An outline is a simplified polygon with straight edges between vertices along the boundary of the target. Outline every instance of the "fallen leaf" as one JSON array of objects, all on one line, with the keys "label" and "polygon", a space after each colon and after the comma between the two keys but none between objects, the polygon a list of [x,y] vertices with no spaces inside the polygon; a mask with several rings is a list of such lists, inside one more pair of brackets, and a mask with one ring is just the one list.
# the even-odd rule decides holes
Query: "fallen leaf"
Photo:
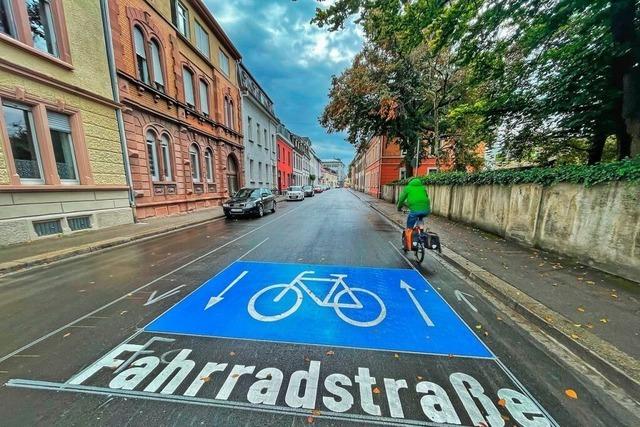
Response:
[{"label": "fallen leaf", "polygon": [[573,399],[578,399],[577,393],[572,389],[566,389],[565,391],[565,395],[570,398]]},{"label": "fallen leaf", "polygon": [[497,320],[502,321],[503,319],[499,316],[497,316]]},{"label": "fallen leaf", "polygon": [[608,323],[608,319],[606,318],[601,318],[600,321],[602,323]]},{"label": "fallen leaf", "polygon": [[80,293],[82,293],[86,292],[86,290],[82,289],[77,291]]},{"label": "fallen leaf", "polygon": [[572,324],[576,327],[580,327],[583,325],[579,324]]},{"label": "fallen leaf", "polygon": [[322,412],[318,409],[314,409],[312,412],[313,415],[316,416],[320,415],[321,413]]},{"label": "fallen leaf", "polygon": [[479,330],[482,329],[482,325],[479,324],[474,327]]},{"label": "fallen leaf", "polygon": [[378,387],[374,387],[372,391],[373,391],[374,394],[380,394],[381,391],[380,390]]},{"label": "fallen leaf", "polygon": [[489,335],[489,333],[485,331],[484,334],[487,338]]},{"label": "fallen leaf", "polygon": [[575,334],[571,334],[570,337],[575,340],[578,340],[579,338],[579,336]]},{"label": "fallen leaf", "polygon": [[313,424],[315,420],[313,416],[308,416],[307,419],[307,424]]},{"label": "fallen leaf", "polygon": [[201,381],[205,382],[205,383],[210,381],[210,376],[205,376],[207,377],[203,377],[202,376]]},{"label": "fallen leaf", "polygon": [[232,352],[229,353],[230,356],[235,356],[236,354],[236,353],[232,351]]},{"label": "fallen leaf", "polygon": [[581,307],[579,307],[578,306],[577,311],[581,312],[585,312],[585,308]]},{"label": "fallen leaf", "polygon": [[422,376],[418,376],[416,377],[418,381],[422,381],[423,379],[423,377]]},{"label": "fallen leaf", "polygon": [[394,354],[394,358],[398,359],[401,357],[397,354],[398,353]]},{"label": "fallen leaf", "polygon": [[577,279],[578,281],[582,281],[585,279],[582,277],[578,277]]},{"label": "fallen leaf", "polygon": [[502,399],[498,400],[498,405],[502,407],[505,407],[506,405],[506,401],[505,399]]},{"label": "fallen leaf", "polygon": [[330,350],[331,351],[328,351],[324,354],[331,356],[329,355],[334,355],[335,353],[334,351]]},{"label": "fallen leaf", "polygon": [[504,419],[502,420],[509,421],[510,421],[510,418],[506,415],[502,415],[500,416]]},{"label": "fallen leaf", "polygon": [[552,286],[557,287],[558,285],[558,283],[553,283]]},{"label": "fallen leaf", "polygon": [[121,316],[127,313],[127,311],[125,310],[121,312],[120,315]]},{"label": "fallen leaf", "polygon": [[589,329],[593,329],[593,324],[589,323],[588,322],[585,326]]},{"label": "fallen leaf", "polygon": [[63,338],[65,338],[71,335],[71,333],[67,333],[63,335]]},{"label": "fallen leaf", "polygon": [[239,376],[239,374],[234,374],[230,377],[234,378],[238,378]]},{"label": "fallen leaf", "polygon": [[618,295],[614,293],[613,294],[612,292],[611,297],[615,299],[618,298]]},{"label": "fallen leaf", "polygon": [[595,285],[595,282],[593,281],[586,281],[585,283],[589,284],[590,285]]},{"label": "fallen leaf", "polygon": [[305,362],[310,362],[310,360],[306,355],[304,358]]}]

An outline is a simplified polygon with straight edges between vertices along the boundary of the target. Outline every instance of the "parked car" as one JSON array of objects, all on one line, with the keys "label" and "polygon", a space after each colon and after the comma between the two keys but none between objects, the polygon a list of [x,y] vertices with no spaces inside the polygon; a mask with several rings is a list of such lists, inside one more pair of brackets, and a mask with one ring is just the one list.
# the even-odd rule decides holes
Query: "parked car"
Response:
[{"label": "parked car", "polygon": [[318,185],[314,186],[314,192],[317,193],[322,193],[324,190],[322,186]]},{"label": "parked car", "polygon": [[286,194],[286,199],[289,200],[304,200],[305,196],[303,188],[300,186],[292,186],[287,189]]},{"label": "parked car", "polygon": [[304,192],[305,197],[313,197],[314,195],[314,189],[311,185],[307,185],[302,187]]},{"label": "parked car", "polygon": [[237,216],[243,216],[254,215],[261,218],[268,209],[272,213],[276,211],[276,199],[269,189],[261,188],[241,188],[234,196],[223,203],[223,209],[224,213],[227,218],[233,218]]}]

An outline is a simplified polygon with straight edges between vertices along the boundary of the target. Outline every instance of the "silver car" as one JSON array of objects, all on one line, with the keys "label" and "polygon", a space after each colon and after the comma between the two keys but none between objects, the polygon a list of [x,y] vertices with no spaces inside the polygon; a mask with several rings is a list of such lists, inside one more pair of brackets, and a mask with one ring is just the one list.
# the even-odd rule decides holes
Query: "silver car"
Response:
[{"label": "silver car", "polygon": [[305,196],[303,188],[300,186],[292,186],[287,189],[286,195],[286,199],[289,200],[304,200]]}]

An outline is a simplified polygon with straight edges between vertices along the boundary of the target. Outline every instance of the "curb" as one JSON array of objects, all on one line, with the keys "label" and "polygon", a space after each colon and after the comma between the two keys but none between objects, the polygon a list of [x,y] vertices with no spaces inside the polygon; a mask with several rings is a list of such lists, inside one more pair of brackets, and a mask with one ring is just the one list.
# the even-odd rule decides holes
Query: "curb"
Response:
[{"label": "curb", "polygon": [[206,219],[174,226],[158,230],[153,230],[143,233],[120,238],[115,238],[87,244],[57,251],[45,253],[41,255],[10,262],[0,264],[0,276],[19,271],[46,265],[74,257],[102,251],[113,248],[124,246],[140,241],[147,240],[169,234],[217,220],[224,217],[224,215],[218,215]]},{"label": "curb", "polygon": [[[633,396],[640,396],[640,363],[608,342],[585,330],[574,326],[574,322],[545,306],[541,303],[523,292],[443,245],[443,254],[431,254],[437,258],[441,258],[451,264],[487,291],[531,322],[546,331],[552,336],[606,376],[611,381],[619,385]],[[403,226],[398,222],[368,201],[356,195],[359,199],[368,204],[374,210],[401,228]]]}]

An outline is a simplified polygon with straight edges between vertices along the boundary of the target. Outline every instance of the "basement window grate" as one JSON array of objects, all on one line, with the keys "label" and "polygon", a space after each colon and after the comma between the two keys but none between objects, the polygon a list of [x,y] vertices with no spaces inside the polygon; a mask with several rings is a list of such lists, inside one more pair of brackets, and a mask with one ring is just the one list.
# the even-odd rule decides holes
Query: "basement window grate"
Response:
[{"label": "basement window grate", "polygon": [[74,231],[82,230],[91,228],[90,216],[81,216],[79,217],[67,218],[67,221],[71,230]]},{"label": "basement window grate", "polygon": [[54,220],[45,221],[37,222],[32,222],[36,233],[39,237],[51,235],[58,234],[62,233],[62,229],[61,224],[59,218]]}]

